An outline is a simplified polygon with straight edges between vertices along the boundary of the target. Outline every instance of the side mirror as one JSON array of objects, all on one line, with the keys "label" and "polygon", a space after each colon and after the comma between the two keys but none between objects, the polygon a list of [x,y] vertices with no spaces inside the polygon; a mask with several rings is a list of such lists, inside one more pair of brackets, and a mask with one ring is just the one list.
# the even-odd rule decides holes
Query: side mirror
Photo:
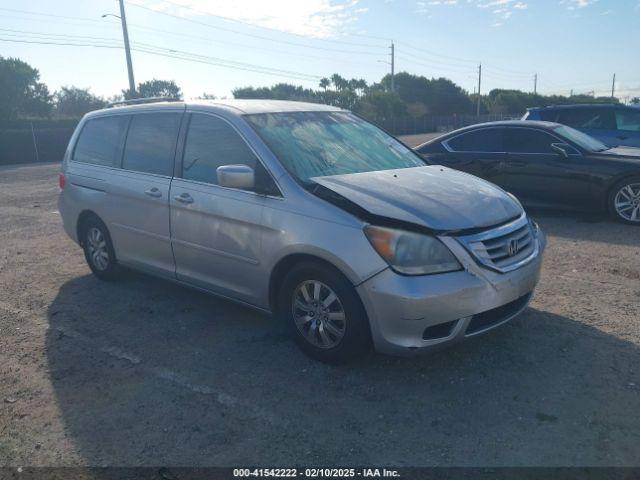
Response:
[{"label": "side mirror", "polygon": [[225,165],[217,168],[217,177],[219,186],[242,189],[253,189],[255,185],[255,174],[253,169],[246,165]]},{"label": "side mirror", "polygon": [[568,145],[561,143],[551,143],[551,148],[563,157],[568,159],[568,154],[567,149]]}]

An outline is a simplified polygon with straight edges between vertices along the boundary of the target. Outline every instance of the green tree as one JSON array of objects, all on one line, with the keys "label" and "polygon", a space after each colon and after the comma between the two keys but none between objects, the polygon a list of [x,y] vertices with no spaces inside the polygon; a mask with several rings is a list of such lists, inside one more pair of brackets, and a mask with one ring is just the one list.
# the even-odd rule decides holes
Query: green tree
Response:
[{"label": "green tree", "polygon": [[4,58],[0,56],[0,119],[14,119],[20,116],[50,116],[52,108],[52,98],[47,87],[44,83],[39,82],[39,71],[28,64],[16,58]]},{"label": "green tree", "polygon": [[78,88],[73,86],[69,87],[64,86],[54,94],[54,111],[57,116],[62,117],[69,117],[76,118],[81,116],[88,112],[102,108],[107,104],[102,97],[94,96],[87,87],[87,89]]},{"label": "green tree", "polygon": [[[472,109],[471,100],[467,92],[450,80],[445,78],[434,78],[430,79],[405,72],[400,72],[394,76],[395,90],[406,105],[412,105],[411,111],[417,114],[443,115],[471,113]],[[380,87],[386,90],[390,90],[391,76],[387,75],[380,81]]]},{"label": "green tree", "polygon": [[182,93],[180,87],[172,80],[166,80],[152,79],[152,80],[139,83],[136,90],[133,94],[128,90],[123,90],[122,94],[125,99],[139,98],[162,97],[179,99],[182,98]]},{"label": "green tree", "polygon": [[348,81],[343,77],[337,73],[334,73],[331,77],[331,81],[333,84],[335,88],[335,90],[340,91],[346,89],[348,86]]},{"label": "green tree", "polygon": [[631,103],[634,104],[640,104],[640,97],[635,97],[631,99]]},{"label": "green tree", "polygon": [[326,91],[329,86],[330,86],[331,82],[328,78],[324,77],[320,79],[319,86],[319,87]]}]

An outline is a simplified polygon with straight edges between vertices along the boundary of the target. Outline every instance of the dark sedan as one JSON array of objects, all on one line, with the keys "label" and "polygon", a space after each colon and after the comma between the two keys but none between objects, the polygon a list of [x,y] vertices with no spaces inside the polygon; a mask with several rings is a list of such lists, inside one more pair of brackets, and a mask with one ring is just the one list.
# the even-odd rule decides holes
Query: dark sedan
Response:
[{"label": "dark sedan", "polygon": [[429,164],[442,165],[473,174],[496,184],[518,197],[524,205],[547,207],[554,207],[597,212],[608,211],[618,219],[627,223],[640,225],[640,148],[625,147],[611,148],[591,137],[570,127],[555,123],[532,121],[506,121],[480,124],[454,131],[415,148]]}]

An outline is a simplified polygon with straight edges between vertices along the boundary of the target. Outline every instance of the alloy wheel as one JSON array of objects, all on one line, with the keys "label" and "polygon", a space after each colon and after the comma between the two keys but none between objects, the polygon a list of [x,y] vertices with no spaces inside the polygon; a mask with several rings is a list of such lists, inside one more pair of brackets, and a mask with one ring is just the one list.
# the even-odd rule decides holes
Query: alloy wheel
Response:
[{"label": "alloy wheel", "polygon": [[346,327],[346,317],[343,305],[335,292],[328,285],[316,280],[308,280],[299,284],[293,292],[292,303],[292,312],[296,327],[306,341],[317,348],[328,349],[334,347],[342,340]]},{"label": "alloy wheel", "polygon": [[614,206],[617,214],[625,220],[632,222],[640,222],[640,183],[633,183],[622,186],[617,193],[614,200]]},{"label": "alloy wheel", "polygon": [[102,271],[106,270],[109,264],[109,255],[106,240],[102,232],[97,227],[91,227],[87,233],[87,247],[91,261],[96,268]]}]

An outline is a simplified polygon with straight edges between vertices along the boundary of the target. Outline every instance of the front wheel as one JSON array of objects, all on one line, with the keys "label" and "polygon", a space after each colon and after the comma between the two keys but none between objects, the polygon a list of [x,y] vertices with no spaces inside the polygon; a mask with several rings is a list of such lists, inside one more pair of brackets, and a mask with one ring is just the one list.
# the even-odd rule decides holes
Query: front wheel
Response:
[{"label": "front wheel", "polygon": [[636,225],[640,225],[640,177],[632,177],[622,181],[615,185],[611,192],[609,199],[609,208],[615,218],[625,223]]},{"label": "front wheel", "polygon": [[278,297],[278,312],[287,324],[299,347],[309,356],[326,363],[342,364],[365,354],[371,345],[369,326],[365,310],[354,287],[340,272],[329,266],[320,263],[306,262],[295,266],[285,277]]}]

